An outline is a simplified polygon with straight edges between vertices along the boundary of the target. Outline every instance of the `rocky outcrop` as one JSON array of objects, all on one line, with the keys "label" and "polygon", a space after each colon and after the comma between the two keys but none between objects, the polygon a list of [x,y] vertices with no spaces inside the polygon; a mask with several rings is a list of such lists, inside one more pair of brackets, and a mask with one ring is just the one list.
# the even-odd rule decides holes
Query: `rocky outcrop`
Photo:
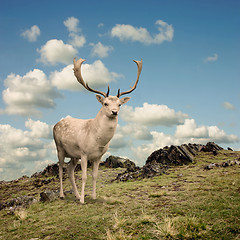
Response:
[{"label": "rocky outcrop", "polygon": [[229,160],[224,162],[220,164],[216,163],[211,163],[203,168],[206,170],[210,170],[216,167],[227,167],[236,165],[240,165],[240,159],[236,160]]},{"label": "rocky outcrop", "polygon": [[194,158],[196,154],[200,151],[208,152],[212,152],[214,156],[217,155],[218,151],[223,150],[223,149],[213,142],[210,142],[205,145],[197,144],[182,144],[181,146],[177,146],[171,145],[155,151],[147,158],[146,163],[142,168],[138,168],[132,169],[127,168],[127,170],[117,176],[116,181],[126,181],[132,179],[144,178],[148,178],[160,175],[166,172],[168,168],[172,166],[176,166],[188,164],[194,162]]},{"label": "rocky outcrop", "polygon": [[[42,171],[34,173],[31,177],[32,178],[47,177],[58,176],[59,172],[59,164],[57,163],[53,163],[55,164],[50,164]],[[65,175],[67,169],[66,168],[66,164],[63,168],[63,171]]]},{"label": "rocky outcrop", "polygon": [[[124,168],[135,167],[135,163],[128,159],[114,156],[110,155],[103,163],[102,161],[100,165],[103,166],[110,168]],[[54,163],[47,166],[43,171],[35,173],[31,176],[31,178],[48,177],[57,176],[58,178],[59,170],[59,165],[58,163]],[[75,172],[81,171],[81,165],[82,164],[78,163],[75,169]],[[38,187],[44,184],[47,184],[48,182],[44,183],[46,182],[42,183],[39,179],[39,181],[37,180],[35,184]],[[64,164],[63,168],[63,172],[66,178],[67,168],[67,164]],[[91,162],[88,162],[88,167],[91,167]]]},{"label": "rocky outcrop", "polygon": [[217,155],[218,151],[220,151],[224,149],[213,142],[209,142],[205,145],[197,144],[183,144],[180,146],[175,146],[171,145],[170,147],[167,146],[152,153],[147,159],[146,164],[150,164],[150,163],[155,161],[164,165],[170,166],[175,165],[181,165],[191,163],[195,160],[194,159],[195,155],[200,151],[207,152],[211,152],[215,155]]},{"label": "rocky outcrop", "polygon": [[170,147],[167,146],[162,149],[155,151],[147,158],[146,163],[147,164],[151,164],[151,162],[155,162],[160,163],[163,165],[171,166],[174,165],[181,165],[189,163],[191,163],[194,161],[194,157],[197,153],[202,147],[201,145],[191,144],[184,144],[180,146],[175,146],[171,145]]},{"label": "rocky outcrop", "polygon": [[136,167],[135,163],[130,160],[126,158],[124,158],[113,156],[112,155],[108,157],[105,161],[101,163],[101,165],[109,168],[134,168]]},{"label": "rocky outcrop", "polygon": [[31,196],[20,196],[18,197],[5,202],[1,202],[0,205],[0,210],[4,209],[5,208],[10,208],[23,207],[27,207],[32,204],[38,201],[37,200],[35,197]]},{"label": "rocky outcrop", "polygon": [[160,163],[155,162],[153,163],[144,165],[142,168],[138,167],[132,168],[127,168],[125,172],[118,174],[118,176],[112,181],[125,181],[133,179],[135,179],[150,178],[156,176],[161,175],[167,171],[168,167],[166,166],[161,165]]},{"label": "rocky outcrop", "polygon": [[213,142],[208,142],[207,144],[202,146],[201,151],[208,152],[220,151],[224,149]]}]

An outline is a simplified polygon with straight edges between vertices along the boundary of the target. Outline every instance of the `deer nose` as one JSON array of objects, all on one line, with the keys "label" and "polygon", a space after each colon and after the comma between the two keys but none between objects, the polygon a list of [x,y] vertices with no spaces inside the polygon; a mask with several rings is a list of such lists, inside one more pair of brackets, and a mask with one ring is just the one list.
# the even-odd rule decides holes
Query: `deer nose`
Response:
[{"label": "deer nose", "polygon": [[119,114],[118,113],[117,111],[113,110],[112,109],[112,114],[115,115]]}]

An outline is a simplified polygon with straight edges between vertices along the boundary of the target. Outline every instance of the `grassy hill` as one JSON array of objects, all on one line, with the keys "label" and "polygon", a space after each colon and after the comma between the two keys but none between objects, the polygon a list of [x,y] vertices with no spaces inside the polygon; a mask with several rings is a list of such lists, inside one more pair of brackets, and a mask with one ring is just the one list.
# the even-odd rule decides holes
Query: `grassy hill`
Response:
[{"label": "grassy hill", "polygon": [[[149,179],[123,182],[111,182],[123,169],[110,169],[102,167],[99,172],[99,177],[97,185],[97,200],[91,200],[91,169],[88,170],[88,179],[86,187],[86,203],[82,205],[76,201],[74,195],[69,193],[64,200],[57,199],[51,202],[38,202],[26,208],[18,208],[14,210],[4,209],[0,211],[1,224],[0,229],[0,240],[26,239],[30,240],[45,239],[56,239],[60,240],[77,239],[105,239],[109,240],[122,239],[240,239],[240,165],[225,167],[215,167],[210,170],[204,170],[205,166],[211,163],[221,163],[228,160],[235,160],[240,158],[240,152],[222,150],[215,156],[211,153],[199,152],[195,159],[195,163],[187,165],[169,168],[166,174]],[[46,184],[38,185],[35,178],[24,178],[14,182],[0,184],[0,202],[23,195],[39,197],[39,193],[47,189],[57,190],[59,184],[57,178],[51,177],[44,180]],[[70,184],[67,178],[64,182],[65,191],[70,190]],[[80,189],[81,172],[76,174]]]}]

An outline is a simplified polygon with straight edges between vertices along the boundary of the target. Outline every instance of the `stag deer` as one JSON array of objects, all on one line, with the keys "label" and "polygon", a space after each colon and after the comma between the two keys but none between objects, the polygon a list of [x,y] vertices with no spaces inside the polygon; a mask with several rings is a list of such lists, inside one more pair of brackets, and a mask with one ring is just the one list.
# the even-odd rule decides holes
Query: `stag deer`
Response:
[{"label": "stag deer", "polygon": [[[133,87],[129,91],[121,92],[119,88],[117,96],[109,96],[109,85],[107,93],[90,88],[84,81],[81,74],[81,65],[85,60],[80,58],[77,62],[74,57],[74,68],[73,68],[75,76],[80,84],[89,91],[96,93],[101,95],[96,95],[97,100],[102,104],[102,107],[94,119],[85,120],[73,118],[67,118],[63,119],[54,126],[53,133],[58,155],[59,163],[60,193],[60,198],[64,198],[63,187],[63,166],[65,157],[71,158],[67,170],[76,198],[80,200],[80,203],[84,203],[84,192],[87,175],[87,162],[90,161],[93,167],[92,180],[93,185],[92,198],[96,200],[96,181],[98,173],[98,169],[101,158],[106,152],[116,129],[118,120],[118,115],[120,108],[120,106],[129,101],[130,97],[125,97],[120,99],[120,96],[131,93],[137,86],[142,68],[142,61],[133,61],[137,64],[138,70],[137,79]],[[82,179],[82,190],[80,195],[77,189],[74,176],[74,171],[79,159],[81,159]]]}]

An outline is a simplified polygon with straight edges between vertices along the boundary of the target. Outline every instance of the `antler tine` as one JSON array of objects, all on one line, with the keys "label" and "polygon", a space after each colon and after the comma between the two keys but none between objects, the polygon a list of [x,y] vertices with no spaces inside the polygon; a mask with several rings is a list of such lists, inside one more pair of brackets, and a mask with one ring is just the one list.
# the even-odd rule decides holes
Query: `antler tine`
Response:
[{"label": "antler tine", "polygon": [[82,63],[86,61],[85,59],[79,58],[81,59],[77,60],[77,62],[75,57],[73,61],[74,62],[74,66],[73,71],[74,69],[74,74],[78,81],[83,87],[89,91],[103,95],[105,98],[108,97],[110,89],[108,85],[108,89],[107,93],[101,91],[95,90],[89,87],[87,83],[85,83],[82,77],[81,72],[81,67]]},{"label": "antler tine", "polygon": [[131,87],[131,89],[127,91],[123,92],[120,93],[120,89],[118,89],[118,92],[117,97],[119,97],[123,95],[128,94],[135,90],[137,86],[139,80],[140,74],[142,70],[142,58],[141,61],[137,61],[133,60],[137,65],[138,69],[137,79],[133,87]]}]

